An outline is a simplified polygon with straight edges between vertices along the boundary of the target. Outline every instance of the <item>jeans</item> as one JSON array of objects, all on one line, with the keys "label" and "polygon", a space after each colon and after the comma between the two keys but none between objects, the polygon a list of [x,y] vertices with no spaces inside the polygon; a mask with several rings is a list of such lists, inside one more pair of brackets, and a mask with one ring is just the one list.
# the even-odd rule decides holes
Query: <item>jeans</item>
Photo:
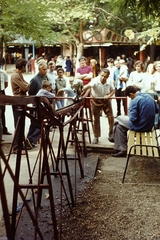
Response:
[{"label": "jeans", "polygon": [[[41,133],[39,124],[35,121],[31,119],[31,122],[27,136],[27,137],[31,143],[36,144],[37,144],[38,139],[39,140]],[[33,112],[33,116],[36,117],[36,112]]]},{"label": "jeans", "polygon": [[[13,115],[14,119],[14,125],[15,129],[16,129],[18,121],[18,120],[21,116],[22,113],[21,108],[20,106],[12,106]],[[24,134],[22,133],[21,133],[19,128],[18,128],[16,133],[15,138],[13,145],[13,149],[17,149],[18,147],[18,143],[20,134]]]},{"label": "jeans", "polygon": [[65,107],[64,106],[64,99],[60,100],[57,100],[56,103],[58,109]]}]

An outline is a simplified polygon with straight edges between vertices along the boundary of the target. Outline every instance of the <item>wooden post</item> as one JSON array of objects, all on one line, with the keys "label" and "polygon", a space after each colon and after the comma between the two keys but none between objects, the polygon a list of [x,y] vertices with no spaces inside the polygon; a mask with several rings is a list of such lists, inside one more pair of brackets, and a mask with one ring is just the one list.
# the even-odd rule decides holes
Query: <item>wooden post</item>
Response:
[{"label": "wooden post", "polygon": [[105,63],[105,49],[106,48],[102,47],[100,48],[99,49],[99,54],[100,64],[100,68],[103,68]]}]

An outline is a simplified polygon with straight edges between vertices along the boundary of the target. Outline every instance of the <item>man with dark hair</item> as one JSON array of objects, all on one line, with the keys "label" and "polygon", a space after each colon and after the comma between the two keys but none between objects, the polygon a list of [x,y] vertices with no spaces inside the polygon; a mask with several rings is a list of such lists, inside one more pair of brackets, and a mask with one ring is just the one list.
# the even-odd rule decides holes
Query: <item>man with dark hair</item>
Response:
[{"label": "man with dark hair", "polygon": [[104,68],[105,69],[101,69],[100,75],[84,86],[83,90],[86,91],[91,88],[91,95],[93,98],[91,101],[91,109],[93,117],[93,129],[94,135],[93,144],[98,144],[100,135],[101,135],[100,126],[100,113],[102,109],[107,116],[109,125],[109,139],[113,139],[113,131],[114,119],[112,109],[111,100],[109,99],[115,92],[114,87],[110,84],[110,80],[108,84],[108,82],[110,73],[108,69]]},{"label": "man with dark hair", "polygon": [[[24,73],[26,69],[26,66],[27,62],[25,59],[21,58],[19,58],[16,62],[15,67],[16,65],[16,70],[12,73],[11,78],[11,83],[12,91],[14,96],[25,96],[28,90],[29,90],[29,86],[28,82],[24,80],[22,73]],[[18,121],[18,119],[21,115],[21,110],[20,112],[21,106],[12,106],[14,119],[14,123],[15,129]],[[18,148],[18,139],[20,132],[18,134],[18,131],[15,137],[15,141],[13,147],[13,153],[17,153]]]},{"label": "man with dark hair", "polygon": [[154,123],[155,115],[158,110],[158,109],[157,105],[152,97],[148,94],[139,92],[139,90],[134,86],[128,86],[125,91],[125,95],[131,98],[129,109],[129,116],[121,116],[117,117],[116,122],[114,126],[114,138],[112,142],[114,142],[114,147],[118,152],[114,154],[112,154],[112,156],[117,157],[125,157],[127,152],[127,132],[129,129],[134,131],[141,132],[147,132],[151,131],[154,125]]},{"label": "man with dark hair", "polygon": [[[55,81],[56,89],[56,94],[57,94],[59,90],[65,88],[66,86],[66,79],[64,77],[64,72],[63,68],[58,68],[57,70],[57,74],[58,76]],[[65,102],[64,99],[58,99],[60,100],[56,100],[56,104],[58,109],[63,108],[65,106]],[[64,92],[60,92],[59,96],[62,97],[64,97]]]},{"label": "man with dark hair", "polygon": [[[113,76],[115,88],[116,92],[115,90],[115,96],[118,97],[124,97],[124,93],[123,88],[125,87],[127,80],[128,82],[129,73],[128,75],[128,70],[126,69],[127,70],[123,72],[123,70],[121,66],[121,64],[122,64],[124,60],[115,60],[114,62],[116,69],[114,72]],[[127,115],[127,104],[126,99],[121,99],[117,98],[116,100],[117,106],[117,116],[121,115],[121,103],[122,101],[123,105],[125,115]]]},{"label": "man with dark hair", "polygon": [[93,76],[93,71],[92,67],[87,65],[86,60],[87,59],[83,56],[79,58],[80,67],[77,70],[76,75],[75,73],[75,78],[81,79],[83,81],[83,85],[84,85],[88,84],[91,80]]},{"label": "man with dark hair", "polygon": [[114,64],[114,59],[112,58],[108,58],[107,61],[107,67],[106,67],[110,72],[110,76],[113,80],[114,72],[116,69],[115,65]]}]

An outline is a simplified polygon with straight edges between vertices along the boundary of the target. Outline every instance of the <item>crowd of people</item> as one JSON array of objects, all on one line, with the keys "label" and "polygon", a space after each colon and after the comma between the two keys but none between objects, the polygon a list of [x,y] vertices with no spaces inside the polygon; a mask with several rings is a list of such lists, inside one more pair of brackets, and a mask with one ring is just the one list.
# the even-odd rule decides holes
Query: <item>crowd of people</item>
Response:
[{"label": "crowd of people", "polygon": [[[70,78],[73,67],[73,63],[68,56],[65,62],[65,70],[64,67],[64,60],[62,56],[58,57],[56,62],[52,60],[48,62],[43,55],[36,60],[36,73],[29,83],[24,80],[23,74],[26,70],[27,61],[22,58],[18,58],[15,64],[16,69],[11,76],[11,83],[12,91],[14,96],[37,95],[43,95],[53,99],[52,104],[53,108],[56,109],[63,108],[64,106],[72,103],[72,101],[64,101],[64,96],[74,97],[75,95],[74,89],[72,88],[73,80],[78,78],[83,84],[83,93],[89,89],[90,89],[90,95],[92,98],[86,108],[90,107],[91,109],[93,120],[93,130],[94,136],[93,143],[98,145],[101,134],[100,118],[103,112],[107,116],[109,128],[108,140],[115,143],[115,149],[119,151],[113,155],[117,157],[126,155],[126,131],[129,129],[146,131],[146,127],[141,124],[144,120],[152,125],[148,130],[150,130],[153,125],[157,128],[159,127],[159,114],[158,105],[160,97],[160,61],[156,61],[148,64],[146,71],[144,71],[144,65],[142,61],[138,60],[134,62],[134,68],[131,72],[124,58],[117,57],[116,59],[110,58],[107,59],[107,66],[101,70],[98,76],[95,70],[97,62],[96,59],[92,59],[88,65],[87,60],[84,56],[79,58],[79,67],[75,71],[74,76]],[[40,136],[40,130],[39,126],[35,121],[31,120],[31,122],[26,139],[26,145],[29,150],[35,147]],[[10,134],[5,124],[5,108],[4,106],[0,108],[0,114],[2,125],[0,131],[1,139],[2,141],[2,134]],[[1,70],[1,83],[0,94],[5,94],[5,89],[8,84],[8,77],[5,71]],[[22,111],[19,111],[20,106],[13,106],[14,125],[16,129],[17,120]],[[117,109],[117,115],[113,117],[112,103],[111,96],[119,97],[116,99]],[[13,150],[16,154],[17,150],[18,139],[15,138]],[[127,108],[126,96],[131,98],[129,110]],[[122,133],[125,143],[117,142]],[[66,77],[69,77],[69,84],[67,86]],[[150,116],[147,115],[147,111],[150,112]],[[37,113],[33,112],[33,116]],[[123,106],[124,111],[121,110]],[[120,115],[124,112],[123,116]],[[54,99],[56,95],[56,100]]]}]

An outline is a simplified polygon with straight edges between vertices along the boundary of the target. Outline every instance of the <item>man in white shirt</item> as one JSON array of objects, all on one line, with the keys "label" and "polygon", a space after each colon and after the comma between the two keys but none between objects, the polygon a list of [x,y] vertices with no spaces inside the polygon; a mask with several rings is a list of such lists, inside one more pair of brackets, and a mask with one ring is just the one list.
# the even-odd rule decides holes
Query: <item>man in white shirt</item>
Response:
[{"label": "man in white shirt", "polygon": [[[51,93],[52,92],[54,94],[56,94],[56,89],[55,80],[57,77],[55,69],[56,65],[55,67],[55,62],[53,61],[49,61],[48,66],[47,76],[48,80],[52,85]],[[54,109],[55,109],[55,102],[54,100],[52,104]]]},{"label": "man in white shirt", "polygon": [[48,66],[47,77],[49,82],[52,83],[52,92],[55,93],[55,80],[57,76],[56,73],[55,69],[55,65],[54,61],[50,61],[48,64]]},{"label": "man in white shirt", "polygon": [[[5,95],[5,90],[8,86],[8,77],[7,73],[3,70],[0,69],[0,93],[4,95]],[[8,130],[6,126],[5,113],[5,105],[2,105],[1,108],[2,114],[1,118],[2,116],[2,131],[4,135],[12,135]]]},{"label": "man in white shirt", "polygon": [[105,69],[101,69],[100,75],[84,86],[83,90],[85,91],[89,89],[91,89],[91,95],[94,99],[91,99],[91,109],[93,117],[93,126],[94,138],[93,142],[94,144],[98,144],[99,140],[100,135],[101,137],[100,124],[100,113],[102,109],[106,115],[108,119],[109,127],[109,139],[113,139],[113,131],[114,119],[111,102],[110,98],[115,92],[114,87],[109,83],[111,82],[108,83],[110,73],[108,69],[104,68]]}]

